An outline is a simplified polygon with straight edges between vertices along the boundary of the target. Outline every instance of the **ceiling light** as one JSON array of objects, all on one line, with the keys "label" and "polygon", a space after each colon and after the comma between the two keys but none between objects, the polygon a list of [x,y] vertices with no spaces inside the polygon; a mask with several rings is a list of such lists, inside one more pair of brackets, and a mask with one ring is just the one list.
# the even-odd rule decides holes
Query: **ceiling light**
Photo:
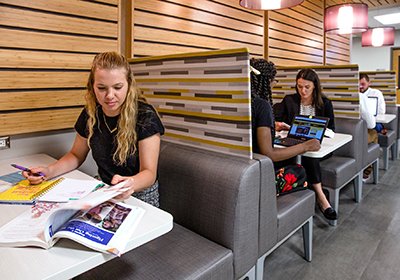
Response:
[{"label": "ceiling light", "polygon": [[325,9],[324,26],[325,32],[337,34],[350,34],[363,32],[367,30],[368,26],[368,5],[361,3],[348,3],[346,4],[342,4],[331,6]]},{"label": "ceiling light", "polygon": [[385,25],[395,24],[399,24],[400,22],[400,13],[391,13],[393,14],[388,14],[384,15],[374,16],[375,19],[381,23]]},{"label": "ceiling light", "polygon": [[395,31],[394,27],[380,27],[376,28],[371,28],[367,30],[368,31],[362,33],[362,39],[361,41],[362,47],[374,47],[389,46],[394,45],[395,37]]},{"label": "ceiling light", "polygon": [[261,10],[274,10],[292,7],[300,4],[305,1],[303,0],[240,0],[239,3],[242,7],[250,9]]}]

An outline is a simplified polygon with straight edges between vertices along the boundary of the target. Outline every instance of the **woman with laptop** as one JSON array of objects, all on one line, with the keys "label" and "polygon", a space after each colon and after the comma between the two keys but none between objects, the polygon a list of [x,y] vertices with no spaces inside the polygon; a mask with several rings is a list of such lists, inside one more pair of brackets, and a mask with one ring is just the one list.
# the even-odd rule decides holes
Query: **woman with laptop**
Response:
[{"label": "woman with laptop", "polygon": [[[281,167],[290,166],[296,163],[296,156],[309,151],[318,151],[320,148],[320,142],[315,138],[293,146],[282,148],[275,148],[273,144],[275,136],[275,120],[272,108],[272,94],[270,86],[276,75],[276,70],[274,64],[263,59],[251,59],[251,66],[258,70],[260,74],[251,73],[252,111],[252,124],[253,152],[262,154],[268,156],[274,163],[275,170],[281,169]],[[304,95],[304,105],[312,105],[308,107],[312,112],[306,111],[302,107],[302,113],[310,115],[313,113],[318,115],[327,116],[332,120],[327,127],[334,129],[332,104],[321,94],[319,79],[315,72],[310,74],[309,70],[301,70],[296,79],[296,89],[297,93],[292,97],[293,101],[286,99],[280,105],[278,113],[280,117],[286,115],[287,118],[276,118],[279,122],[290,123],[296,114],[300,114],[300,107]],[[312,185],[316,193],[318,204],[322,212],[327,219],[337,219],[337,215],[322,191],[321,179],[321,173],[319,167],[319,159],[313,165],[306,167],[307,178],[311,172],[317,175],[311,174],[308,180]],[[322,111],[319,102],[313,102],[314,99],[320,101],[322,98]],[[330,104],[325,106],[325,102]],[[292,109],[289,113],[288,108]],[[291,117],[287,115],[291,113]]]},{"label": "woman with laptop", "polygon": [[[313,69],[301,69],[296,76],[296,94],[285,96],[280,107],[280,111],[276,112],[276,119],[290,124],[296,115],[303,115],[330,118],[327,127],[333,131],[335,130],[333,106],[331,102],[322,92],[318,75]],[[337,213],[331,206],[322,189],[321,178],[320,159],[306,157],[302,157],[302,164],[306,170],[308,182],[312,185],[317,197],[317,202],[319,207],[326,218],[330,220],[334,220],[337,219]]]}]

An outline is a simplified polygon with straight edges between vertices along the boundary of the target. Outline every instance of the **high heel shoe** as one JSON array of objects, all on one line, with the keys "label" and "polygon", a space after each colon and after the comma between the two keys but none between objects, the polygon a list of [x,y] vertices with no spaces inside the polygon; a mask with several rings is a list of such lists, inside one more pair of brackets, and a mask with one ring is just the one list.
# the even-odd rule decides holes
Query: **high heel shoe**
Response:
[{"label": "high heel shoe", "polygon": [[329,207],[324,210],[323,210],[321,206],[319,208],[322,213],[326,219],[331,220],[337,220],[337,214],[335,210],[331,207]]}]

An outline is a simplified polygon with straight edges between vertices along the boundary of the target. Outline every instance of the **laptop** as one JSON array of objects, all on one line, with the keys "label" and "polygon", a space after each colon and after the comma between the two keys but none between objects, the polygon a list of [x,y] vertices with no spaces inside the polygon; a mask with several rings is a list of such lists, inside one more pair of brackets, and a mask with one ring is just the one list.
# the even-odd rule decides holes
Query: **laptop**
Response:
[{"label": "laptop", "polygon": [[367,101],[368,112],[373,113],[373,116],[377,116],[378,112],[378,97],[369,97],[368,96]]},{"label": "laptop", "polygon": [[288,133],[287,137],[281,138],[275,138],[274,144],[289,147],[303,142],[312,139],[318,139],[321,143],[330,118],[321,117],[307,116],[300,115],[296,115],[292,123]]}]

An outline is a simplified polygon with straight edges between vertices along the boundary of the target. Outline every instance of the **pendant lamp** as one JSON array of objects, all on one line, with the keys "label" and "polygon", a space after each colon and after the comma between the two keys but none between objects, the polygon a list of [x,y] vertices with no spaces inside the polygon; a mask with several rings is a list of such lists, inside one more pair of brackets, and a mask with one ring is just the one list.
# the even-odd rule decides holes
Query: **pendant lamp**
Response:
[{"label": "pendant lamp", "polygon": [[351,34],[365,32],[368,28],[368,5],[361,3],[347,3],[331,6],[325,9],[324,26],[325,32],[336,34]]},{"label": "pendant lamp", "polygon": [[395,28],[393,27],[377,27],[375,28],[370,28],[365,32],[362,33],[362,39],[361,41],[362,47],[371,47],[389,46],[394,45],[395,37]]},{"label": "pendant lamp", "polygon": [[274,10],[292,7],[300,4],[305,1],[303,0],[240,0],[239,3],[242,7],[250,9],[259,10]]}]

